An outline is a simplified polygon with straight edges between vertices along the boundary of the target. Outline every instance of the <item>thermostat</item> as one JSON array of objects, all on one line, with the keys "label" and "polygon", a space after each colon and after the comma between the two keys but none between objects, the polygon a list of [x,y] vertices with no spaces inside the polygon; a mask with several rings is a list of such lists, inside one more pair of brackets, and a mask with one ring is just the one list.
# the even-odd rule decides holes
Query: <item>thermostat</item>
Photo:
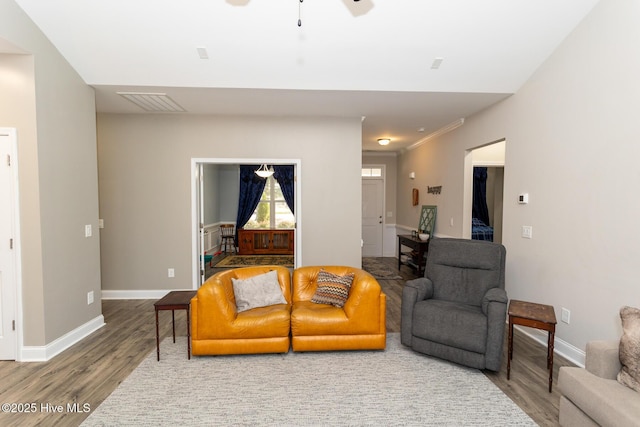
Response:
[{"label": "thermostat", "polygon": [[527,204],[529,200],[529,198],[528,193],[523,193],[518,196],[518,203],[523,204]]}]

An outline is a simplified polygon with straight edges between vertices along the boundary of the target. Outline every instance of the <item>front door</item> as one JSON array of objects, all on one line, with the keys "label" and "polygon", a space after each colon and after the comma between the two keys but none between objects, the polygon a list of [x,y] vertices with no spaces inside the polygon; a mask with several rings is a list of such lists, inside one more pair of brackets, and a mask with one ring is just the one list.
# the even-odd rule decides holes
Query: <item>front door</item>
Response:
[{"label": "front door", "polygon": [[362,257],[381,257],[383,253],[383,212],[384,208],[383,201],[383,179],[362,179],[362,238],[363,242],[362,253]]}]

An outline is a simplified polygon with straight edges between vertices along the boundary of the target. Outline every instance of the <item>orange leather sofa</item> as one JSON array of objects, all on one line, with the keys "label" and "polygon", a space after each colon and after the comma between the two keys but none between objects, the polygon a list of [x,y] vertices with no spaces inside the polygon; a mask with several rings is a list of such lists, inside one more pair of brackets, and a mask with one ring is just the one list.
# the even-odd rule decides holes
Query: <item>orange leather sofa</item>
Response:
[{"label": "orange leather sofa", "polygon": [[[275,266],[258,266],[227,270],[216,274],[210,278],[201,286],[196,295],[191,301],[191,346],[193,355],[210,355],[264,353],[288,353],[290,345],[291,281],[289,268]],[[238,313],[237,311],[232,278],[244,280],[273,270],[277,271],[278,281],[287,304],[279,304],[254,308]]]},{"label": "orange leather sofa", "polygon": [[[315,266],[297,268],[293,273],[293,303],[291,317],[292,351],[362,350],[367,349],[386,349],[386,296],[381,290],[379,283],[369,273],[357,268],[342,266]],[[345,307],[339,308],[332,305],[312,303],[311,300],[317,288],[316,278],[321,269],[337,275],[354,273],[354,277]]]}]

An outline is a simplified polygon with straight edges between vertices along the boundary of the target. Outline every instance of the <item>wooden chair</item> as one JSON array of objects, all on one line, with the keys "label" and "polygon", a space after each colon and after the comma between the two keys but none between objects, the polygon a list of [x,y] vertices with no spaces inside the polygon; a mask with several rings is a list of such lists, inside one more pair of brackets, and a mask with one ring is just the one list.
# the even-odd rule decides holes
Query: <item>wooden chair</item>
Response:
[{"label": "wooden chair", "polygon": [[224,251],[226,254],[230,243],[231,245],[231,253],[237,250],[235,242],[235,224],[220,224],[221,244],[221,252],[224,247]]}]

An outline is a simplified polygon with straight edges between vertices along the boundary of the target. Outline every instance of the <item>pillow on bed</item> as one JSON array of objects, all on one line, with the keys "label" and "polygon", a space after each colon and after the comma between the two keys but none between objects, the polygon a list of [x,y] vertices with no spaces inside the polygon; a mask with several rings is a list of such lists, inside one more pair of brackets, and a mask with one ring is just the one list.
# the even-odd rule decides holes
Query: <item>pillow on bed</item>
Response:
[{"label": "pillow on bed", "polygon": [[622,368],[617,377],[619,382],[636,391],[640,392],[640,309],[626,306],[620,310],[620,315],[622,322],[623,334],[620,341],[619,355]]},{"label": "pillow on bed", "polygon": [[238,313],[254,308],[268,306],[278,304],[287,304],[278,281],[277,273],[275,270],[263,274],[251,277],[247,279],[238,279],[232,278],[233,286],[237,309]]}]

